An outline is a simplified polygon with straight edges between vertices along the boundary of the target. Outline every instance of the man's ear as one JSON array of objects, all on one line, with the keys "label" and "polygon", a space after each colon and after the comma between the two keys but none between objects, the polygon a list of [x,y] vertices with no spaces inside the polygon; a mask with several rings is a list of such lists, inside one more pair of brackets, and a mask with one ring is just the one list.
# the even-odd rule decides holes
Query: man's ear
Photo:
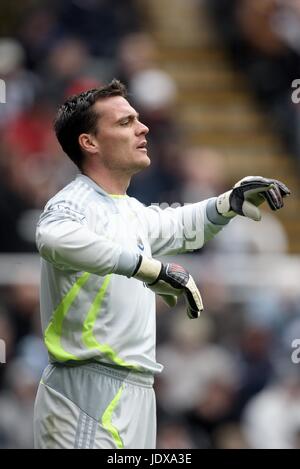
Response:
[{"label": "man's ear", "polygon": [[78,140],[80,146],[84,151],[94,155],[94,154],[98,153],[99,149],[98,143],[95,136],[91,134],[83,133],[79,135]]}]

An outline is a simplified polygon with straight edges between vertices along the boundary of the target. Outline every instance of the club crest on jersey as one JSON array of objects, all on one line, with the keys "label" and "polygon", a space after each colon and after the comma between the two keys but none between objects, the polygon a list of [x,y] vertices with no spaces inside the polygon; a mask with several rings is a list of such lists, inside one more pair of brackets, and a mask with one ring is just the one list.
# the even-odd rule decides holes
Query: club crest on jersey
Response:
[{"label": "club crest on jersey", "polygon": [[144,245],[142,240],[139,236],[137,239],[137,244],[138,248],[142,251],[144,251]]}]

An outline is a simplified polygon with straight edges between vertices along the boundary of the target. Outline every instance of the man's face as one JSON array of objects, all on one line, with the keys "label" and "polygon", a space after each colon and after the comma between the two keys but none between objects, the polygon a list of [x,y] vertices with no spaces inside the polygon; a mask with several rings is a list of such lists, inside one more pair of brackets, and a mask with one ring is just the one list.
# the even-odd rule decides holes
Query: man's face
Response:
[{"label": "man's face", "polygon": [[139,116],[126,99],[120,96],[113,96],[96,102],[94,106],[95,111],[99,113],[100,117],[98,121],[98,131],[96,136],[101,162],[109,169],[115,171],[124,171],[133,174],[150,165],[150,158],[148,157],[146,145],[147,145],[146,136],[149,131],[147,127],[138,120]]}]

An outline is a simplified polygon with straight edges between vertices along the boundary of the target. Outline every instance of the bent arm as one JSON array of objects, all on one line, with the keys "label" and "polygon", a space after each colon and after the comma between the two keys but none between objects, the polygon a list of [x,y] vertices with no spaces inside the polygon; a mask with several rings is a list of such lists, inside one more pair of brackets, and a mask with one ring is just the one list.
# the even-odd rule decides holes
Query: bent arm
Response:
[{"label": "bent arm", "polygon": [[83,217],[69,211],[68,214],[55,210],[52,214],[51,210],[43,213],[37,227],[36,236],[37,247],[41,256],[61,270],[85,271],[103,276],[110,273],[114,273],[130,277],[132,274],[138,262],[138,254],[125,249],[117,243],[109,239],[104,235],[100,235],[95,233],[89,229]]}]

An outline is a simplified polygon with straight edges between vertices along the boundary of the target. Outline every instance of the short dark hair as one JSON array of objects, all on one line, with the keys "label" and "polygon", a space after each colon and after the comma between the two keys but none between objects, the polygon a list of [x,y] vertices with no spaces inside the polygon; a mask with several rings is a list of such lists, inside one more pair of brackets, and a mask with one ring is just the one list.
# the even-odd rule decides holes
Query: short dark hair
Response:
[{"label": "short dark hair", "polygon": [[115,78],[106,87],[92,89],[70,97],[60,106],[54,121],[54,129],[58,140],[63,150],[78,167],[82,170],[83,154],[78,139],[81,133],[96,133],[96,126],[99,115],[92,107],[99,100],[114,96],[118,96],[127,97],[127,91],[125,85]]}]

